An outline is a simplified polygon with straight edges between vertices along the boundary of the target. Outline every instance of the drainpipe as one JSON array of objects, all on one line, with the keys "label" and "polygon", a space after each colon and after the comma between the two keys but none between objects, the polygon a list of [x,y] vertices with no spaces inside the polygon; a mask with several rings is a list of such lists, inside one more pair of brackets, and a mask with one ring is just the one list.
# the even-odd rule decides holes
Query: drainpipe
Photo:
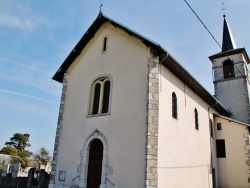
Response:
[{"label": "drainpipe", "polygon": [[[218,102],[216,99],[216,103],[208,107],[208,113],[209,127],[210,133],[209,137],[210,141],[209,144],[210,142],[210,148],[211,158],[211,162],[210,166],[211,164],[210,170],[211,168],[212,166],[212,172],[213,170],[213,157],[212,153],[213,155],[212,150],[211,135],[210,119],[210,114],[209,113],[210,109],[214,107],[214,106],[218,104]],[[209,187],[211,187],[210,183],[209,182]],[[214,135],[214,132],[213,133]],[[212,175],[213,177],[213,174]],[[215,182],[216,184],[216,181]],[[213,185],[212,186],[213,188]]]},{"label": "drainpipe", "polygon": [[160,64],[169,56],[168,52],[166,55],[159,63]]}]

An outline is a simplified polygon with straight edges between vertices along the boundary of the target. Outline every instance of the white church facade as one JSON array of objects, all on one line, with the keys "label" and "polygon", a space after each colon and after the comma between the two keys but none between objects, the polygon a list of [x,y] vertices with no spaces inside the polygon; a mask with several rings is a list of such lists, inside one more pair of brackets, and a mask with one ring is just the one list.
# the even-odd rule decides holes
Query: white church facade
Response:
[{"label": "white church facade", "polygon": [[[53,156],[50,188],[60,187],[103,188],[173,188],[250,187],[250,159],[249,133],[250,113],[248,71],[249,58],[244,48],[237,49],[231,44],[230,32],[226,30],[223,35],[225,39],[223,52],[210,56],[214,72],[215,96],[212,95],[200,84],[164,49],[158,44],[100,13],[96,19],[54,75],[53,79],[62,83],[63,87]],[[232,103],[234,95],[237,94],[237,101]]]}]

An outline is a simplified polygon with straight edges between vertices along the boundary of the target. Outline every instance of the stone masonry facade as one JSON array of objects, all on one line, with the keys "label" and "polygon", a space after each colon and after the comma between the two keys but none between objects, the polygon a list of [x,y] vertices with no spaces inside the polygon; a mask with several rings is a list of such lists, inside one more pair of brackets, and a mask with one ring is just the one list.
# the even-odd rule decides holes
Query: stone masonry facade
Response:
[{"label": "stone masonry facade", "polygon": [[243,135],[245,139],[245,148],[246,154],[245,154],[247,158],[246,165],[248,166],[248,170],[245,172],[249,174],[248,179],[249,184],[250,182],[250,141],[249,130],[248,128],[248,133],[246,133]]},{"label": "stone masonry facade", "polygon": [[154,57],[151,53],[150,56],[148,60],[148,80],[147,101],[147,132],[146,155],[146,166],[145,171],[146,175],[145,180],[145,187],[148,188],[157,188],[158,186],[157,162],[158,158],[157,156],[158,152],[158,122],[159,100],[159,59],[158,57]]},{"label": "stone masonry facade", "polygon": [[66,73],[64,74],[63,83],[62,92],[60,105],[58,119],[56,134],[54,147],[53,158],[52,165],[52,169],[50,179],[50,185],[52,185],[52,188],[55,183],[56,167],[57,165],[58,149],[60,141],[60,138],[62,126],[63,116],[64,108],[66,97],[67,86],[68,82],[67,79],[67,75]]}]

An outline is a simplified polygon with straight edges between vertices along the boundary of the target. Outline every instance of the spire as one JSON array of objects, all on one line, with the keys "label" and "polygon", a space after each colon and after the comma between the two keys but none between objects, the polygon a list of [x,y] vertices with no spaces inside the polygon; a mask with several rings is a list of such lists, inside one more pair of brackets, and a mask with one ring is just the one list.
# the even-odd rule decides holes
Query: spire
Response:
[{"label": "spire", "polygon": [[222,48],[222,52],[227,51],[233,49],[237,48],[236,47],[236,44],[235,43],[228,24],[226,18],[226,17],[227,16],[223,15],[224,19],[223,34]]}]

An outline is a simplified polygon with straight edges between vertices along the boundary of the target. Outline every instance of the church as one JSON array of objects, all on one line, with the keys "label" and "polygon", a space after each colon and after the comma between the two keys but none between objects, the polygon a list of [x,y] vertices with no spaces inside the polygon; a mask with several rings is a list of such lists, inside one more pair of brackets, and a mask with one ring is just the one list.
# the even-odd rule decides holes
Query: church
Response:
[{"label": "church", "polygon": [[69,188],[171,188],[225,188],[250,187],[250,147],[249,143],[250,111],[249,76],[248,65],[250,61],[245,49],[236,47],[225,16],[224,21],[222,51],[210,56],[214,79],[215,96],[211,95],[176,59],[157,43],[147,38],[114,20],[100,12],[92,24],[62,64],[52,79],[63,84],[53,156],[51,177],[49,187],[54,188],[58,187]]}]

